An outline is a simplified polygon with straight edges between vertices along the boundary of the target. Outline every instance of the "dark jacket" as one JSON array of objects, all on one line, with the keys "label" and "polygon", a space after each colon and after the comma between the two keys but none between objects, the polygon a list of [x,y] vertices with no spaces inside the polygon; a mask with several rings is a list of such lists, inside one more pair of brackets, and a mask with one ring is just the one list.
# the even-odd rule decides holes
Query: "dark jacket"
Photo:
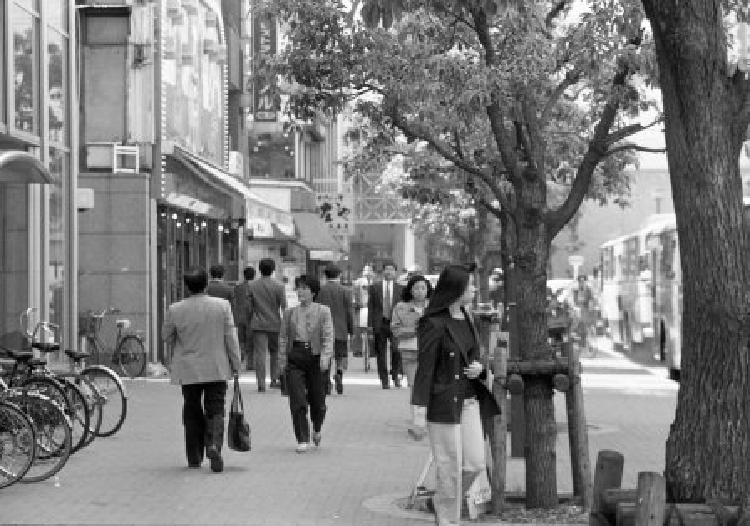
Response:
[{"label": "dark jacket", "polygon": [[[461,348],[449,326],[450,314],[446,311],[422,318],[418,326],[417,334],[419,351],[418,364],[412,396],[411,404],[427,408],[426,418],[429,422],[459,424],[463,401],[460,394],[459,377],[462,373],[463,368],[473,361],[480,359],[478,343],[473,349]],[[481,379],[486,377],[486,370],[478,378],[471,380],[480,405],[480,412],[483,419],[499,414],[500,409],[494,397]],[[472,322],[473,333],[478,342],[478,334]]]},{"label": "dark jacket", "polygon": [[240,325],[249,326],[252,313],[251,305],[251,301],[249,293],[249,287],[251,281],[244,280],[233,288],[232,307],[235,320],[235,325],[239,326]]},{"label": "dark jacket", "polygon": [[[368,326],[377,332],[382,326],[384,312],[383,297],[383,281],[378,281],[368,286]],[[403,287],[394,280],[392,283],[392,308],[401,300]]]},{"label": "dark jacket", "polygon": [[208,285],[206,289],[206,293],[210,296],[221,298],[227,300],[231,304],[233,293],[233,286],[221,280],[215,279],[210,279]]},{"label": "dark jacket", "polygon": [[250,298],[252,314],[250,328],[255,331],[279,332],[281,325],[281,313],[286,307],[286,295],[284,285],[269,276],[264,276],[249,283],[248,292]]},{"label": "dark jacket", "polygon": [[335,339],[346,341],[349,335],[354,333],[353,307],[351,291],[337,282],[328,282],[322,286],[315,300],[317,303],[328,306],[331,312],[335,333]]}]

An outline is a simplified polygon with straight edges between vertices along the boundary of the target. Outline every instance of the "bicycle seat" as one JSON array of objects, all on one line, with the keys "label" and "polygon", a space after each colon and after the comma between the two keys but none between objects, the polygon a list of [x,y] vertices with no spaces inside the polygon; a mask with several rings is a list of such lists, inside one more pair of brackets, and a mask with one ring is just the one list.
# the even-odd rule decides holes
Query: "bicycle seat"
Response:
[{"label": "bicycle seat", "polygon": [[129,328],[131,323],[130,320],[126,319],[121,319],[116,321],[116,326],[121,329],[127,329]]},{"label": "bicycle seat", "polygon": [[60,347],[59,343],[41,342],[33,342],[32,347],[40,351],[46,353],[59,351]]},{"label": "bicycle seat", "polygon": [[65,352],[69,357],[75,361],[77,361],[87,357],[90,356],[90,353],[83,351],[69,350],[65,350]]},{"label": "bicycle seat", "polygon": [[33,357],[33,352],[26,350],[16,350],[2,347],[2,351],[6,354],[12,359],[19,362],[26,362]]}]

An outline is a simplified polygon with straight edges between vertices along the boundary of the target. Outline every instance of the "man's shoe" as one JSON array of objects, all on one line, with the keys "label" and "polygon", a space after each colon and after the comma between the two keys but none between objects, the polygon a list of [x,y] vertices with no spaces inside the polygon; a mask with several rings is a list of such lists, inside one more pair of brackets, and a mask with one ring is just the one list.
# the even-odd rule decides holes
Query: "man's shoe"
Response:
[{"label": "man's shoe", "polygon": [[201,463],[199,462],[189,462],[188,464],[188,468],[193,469],[198,469],[201,467]]},{"label": "man's shoe", "polygon": [[313,435],[313,441],[316,447],[319,447],[320,443],[322,439],[322,436],[320,432],[314,432]]},{"label": "man's shoe", "polygon": [[270,388],[275,389],[280,389],[280,382],[277,380],[273,380],[270,384]]},{"label": "man's shoe", "polygon": [[258,388],[258,392],[264,392],[266,391],[266,387],[264,386],[259,386]]},{"label": "man's shoe", "polygon": [[339,372],[337,372],[335,376],[335,385],[336,391],[339,395],[343,394],[343,373]]},{"label": "man's shoe", "polygon": [[212,445],[207,447],[206,451],[206,455],[210,461],[210,467],[212,471],[218,473],[223,471],[224,464],[220,452],[216,446]]},{"label": "man's shoe", "polygon": [[383,389],[390,389],[390,384],[388,383],[383,383],[382,386]]},{"label": "man's shoe", "polygon": [[397,377],[395,378],[394,379],[394,384],[395,388],[401,388],[401,383],[399,378]]},{"label": "man's shoe", "polygon": [[296,448],[296,453],[300,454],[303,453],[307,452],[308,447],[308,443],[303,442],[299,442]]},{"label": "man's shoe", "polygon": [[330,395],[332,390],[332,384],[329,379],[329,381],[326,385],[326,395]]},{"label": "man's shoe", "polygon": [[363,352],[361,351],[354,351],[353,353],[353,357],[363,357]]}]

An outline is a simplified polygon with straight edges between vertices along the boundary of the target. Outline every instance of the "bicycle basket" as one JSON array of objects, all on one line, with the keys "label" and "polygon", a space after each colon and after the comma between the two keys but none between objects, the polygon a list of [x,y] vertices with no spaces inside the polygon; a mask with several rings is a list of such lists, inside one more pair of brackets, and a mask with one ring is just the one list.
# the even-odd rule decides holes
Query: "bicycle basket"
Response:
[{"label": "bicycle basket", "polygon": [[96,331],[96,325],[98,320],[92,316],[92,311],[87,311],[79,313],[78,326],[79,336],[83,336],[90,337],[94,335]]}]

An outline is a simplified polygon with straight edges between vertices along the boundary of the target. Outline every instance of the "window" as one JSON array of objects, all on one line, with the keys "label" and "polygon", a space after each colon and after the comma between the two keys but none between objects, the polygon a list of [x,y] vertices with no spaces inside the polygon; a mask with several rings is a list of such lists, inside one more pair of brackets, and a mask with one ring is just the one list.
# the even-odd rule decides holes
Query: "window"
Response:
[{"label": "window", "polygon": [[2,131],[7,123],[6,114],[6,104],[7,106],[5,71],[6,71],[5,62],[5,37],[7,34],[5,24],[6,0],[0,0],[0,131]]},{"label": "window", "polygon": [[46,287],[50,315],[48,320],[62,326],[65,319],[63,315],[64,303],[63,298],[65,267],[65,259],[64,227],[66,219],[64,209],[64,193],[69,188],[70,180],[69,157],[67,153],[56,149],[50,149],[49,170],[57,184],[49,185],[49,257]]},{"label": "window", "polygon": [[67,144],[67,88],[67,38],[52,27],[48,27],[48,48],[49,58],[48,62],[49,100],[49,142],[63,145]]},{"label": "window", "polygon": [[11,12],[10,24],[12,31],[12,56],[13,93],[14,125],[17,130],[36,135],[39,135],[39,54],[38,45],[39,29],[38,0],[15,0]]}]

